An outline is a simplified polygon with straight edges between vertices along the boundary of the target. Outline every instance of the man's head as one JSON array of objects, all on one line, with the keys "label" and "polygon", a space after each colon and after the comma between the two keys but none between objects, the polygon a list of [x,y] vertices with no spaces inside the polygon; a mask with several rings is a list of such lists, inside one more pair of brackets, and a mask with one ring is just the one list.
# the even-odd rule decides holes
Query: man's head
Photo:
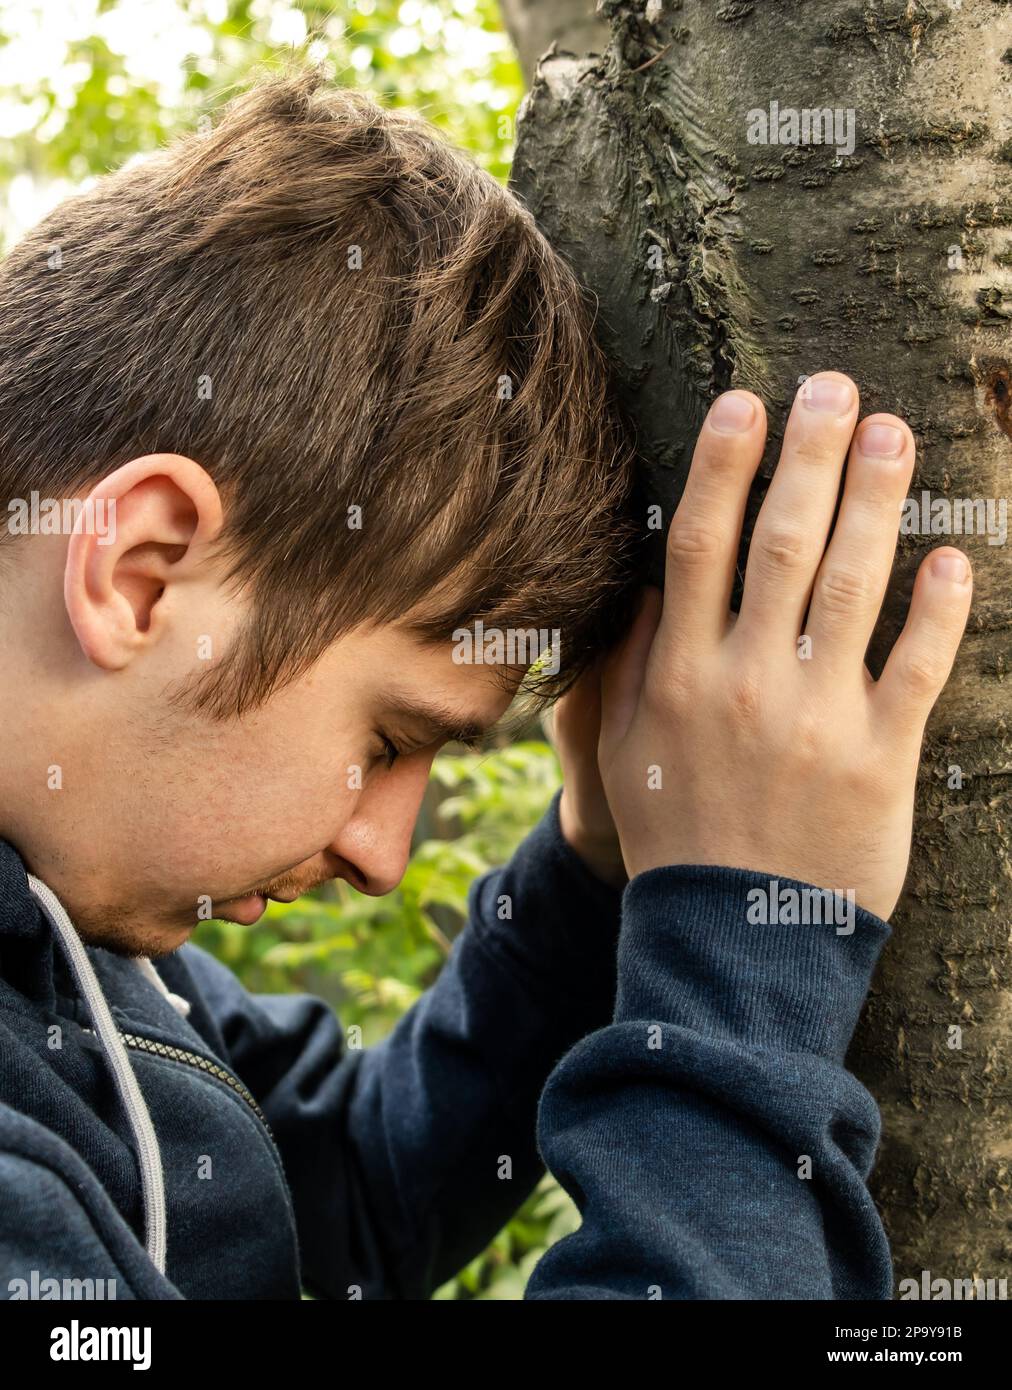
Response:
[{"label": "man's head", "polygon": [[[0,498],[8,503],[0,546],[0,640],[5,671],[0,830],[64,899],[86,937],[121,950],[159,953],[180,944],[209,898],[217,914],[253,920],[255,887],[295,890],[339,874],[368,892],[386,892],[399,880],[431,757],[453,730],[488,725],[505,710],[527,660],[490,666],[453,660],[453,635],[481,621],[486,631],[559,631],[562,662],[542,663],[544,694],[562,690],[615,635],[628,598],[630,453],[577,283],[514,199],[417,119],[300,74],[263,83],[227,108],[218,124],[112,176],[58,208],[0,264]],[[60,528],[46,499],[87,501],[73,535]],[[423,703],[443,710],[442,727],[404,709]],[[413,750],[387,767],[383,739]]]}]

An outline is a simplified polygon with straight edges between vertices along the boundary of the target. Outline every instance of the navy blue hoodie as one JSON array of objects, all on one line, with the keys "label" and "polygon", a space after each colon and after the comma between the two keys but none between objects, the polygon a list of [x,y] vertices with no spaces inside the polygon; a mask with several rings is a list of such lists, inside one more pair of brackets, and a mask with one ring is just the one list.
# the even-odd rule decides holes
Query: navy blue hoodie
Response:
[{"label": "navy blue hoodie", "polygon": [[57,901],[29,877],[14,847],[0,840],[0,1298],[82,1288],[119,1299],[274,1298],[423,1298],[479,1253],[536,1184],[546,1163],[579,1204],[583,1225],[542,1257],[527,1287],[529,1299],[889,1298],[892,1278],[886,1240],[865,1183],[879,1138],[877,1107],[843,1062],[887,926],[859,909],[849,935],[829,925],[755,925],[747,894],[770,889],[768,876],[737,869],[675,867],[639,875],[621,895],[598,882],[561,839],[556,802],[507,867],[482,876],[471,889],[469,918],[438,980],[378,1047],[350,1050],[332,1009],[309,996],[251,996],[226,967],[192,944],[151,965],[83,946]]}]

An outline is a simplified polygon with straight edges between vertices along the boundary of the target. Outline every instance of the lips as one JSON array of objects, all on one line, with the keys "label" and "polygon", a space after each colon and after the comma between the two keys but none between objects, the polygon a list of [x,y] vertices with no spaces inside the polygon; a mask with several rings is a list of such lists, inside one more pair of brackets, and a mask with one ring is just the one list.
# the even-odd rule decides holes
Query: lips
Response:
[{"label": "lips", "polygon": [[266,910],[266,900],[264,896],[259,894],[254,894],[230,900],[220,907],[217,914],[221,919],[234,922],[240,925],[251,926],[257,922]]},{"label": "lips", "polygon": [[297,900],[306,890],[295,890],[268,892],[262,890],[255,893],[228,900],[219,910],[219,915],[226,920],[230,920],[242,925],[254,925],[265,912],[268,901],[288,904]]}]

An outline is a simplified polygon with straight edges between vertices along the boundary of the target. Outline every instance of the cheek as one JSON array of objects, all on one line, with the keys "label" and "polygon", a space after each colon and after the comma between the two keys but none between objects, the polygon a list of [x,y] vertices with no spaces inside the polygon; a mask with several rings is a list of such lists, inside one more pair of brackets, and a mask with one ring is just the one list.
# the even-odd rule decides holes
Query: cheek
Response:
[{"label": "cheek", "polygon": [[326,752],[314,754],[303,745],[283,752],[254,747],[251,742],[221,752],[214,773],[190,783],[182,806],[177,802],[176,843],[189,862],[216,864],[225,872],[243,866],[253,871],[238,876],[255,878],[260,871],[274,871],[309,860],[331,844],[354,813],[368,768],[348,752],[335,751],[332,739]]}]

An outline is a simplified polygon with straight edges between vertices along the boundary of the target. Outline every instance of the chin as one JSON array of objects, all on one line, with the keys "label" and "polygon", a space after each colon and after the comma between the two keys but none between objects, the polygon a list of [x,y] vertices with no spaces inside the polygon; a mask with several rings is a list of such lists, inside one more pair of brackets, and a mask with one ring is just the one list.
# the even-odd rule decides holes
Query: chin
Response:
[{"label": "chin", "polygon": [[138,948],[132,954],[146,956],[153,960],[171,954],[187,942],[195,929],[195,923],[184,926],[154,929],[137,935],[143,939],[138,941]]},{"label": "chin", "polygon": [[171,954],[186,942],[193,932],[195,924],[146,924],[138,925],[137,921],[112,918],[97,922],[80,922],[75,924],[82,939],[90,946],[98,946],[114,954],[128,958],[147,957],[154,959]]}]

